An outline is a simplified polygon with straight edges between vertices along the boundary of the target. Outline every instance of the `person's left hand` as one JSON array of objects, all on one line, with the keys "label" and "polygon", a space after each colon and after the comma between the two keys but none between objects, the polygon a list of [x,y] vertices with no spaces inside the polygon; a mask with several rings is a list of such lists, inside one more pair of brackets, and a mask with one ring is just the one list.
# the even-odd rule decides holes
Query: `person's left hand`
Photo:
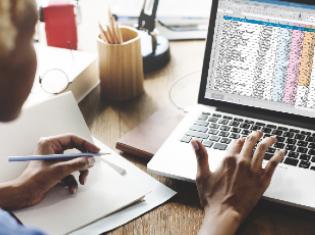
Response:
[{"label": "person's left hand", "polygon": [[[23,193],[27,193],[31,196],[25,201],[25,205],[20,205],[19,207],[31,206],[41,201],[49,190],[58,184],[61,183],[68,189],[71,194],[75,193],[78,188],[78,183],[74,176],[70,174],[76,171],[80,171],[79,180],[80,184],[84,185],[88,174],[88,169],[93,166],[95,159],[90,157],[86,158],[82,157],[66,161],[32,161],[18,179],[19,185],[24,189]],[[53,154],[58,153],[56,154],[62,153],[67,149],[77,149],[83,152],[90,152],[95,153],[99,152],[99,148],[93,144],[79,137],[72,135],[59,136],[46,138],[42,138],[39,143],[35,153],[39,155]]]}]

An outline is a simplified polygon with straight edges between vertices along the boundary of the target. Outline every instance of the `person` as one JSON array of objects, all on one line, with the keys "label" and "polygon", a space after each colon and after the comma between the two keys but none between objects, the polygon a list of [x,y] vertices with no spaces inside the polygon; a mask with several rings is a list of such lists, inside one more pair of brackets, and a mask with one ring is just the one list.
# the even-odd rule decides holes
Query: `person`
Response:
[{"label": "person", "polygon": [[[201,143],[197,141],[191,142],[197,157],[198,167],[196,181],[201,204],[204,209],[205,214],[203,223],[200,229],[200,234],[221,235],[227,235],[234,234],[256,204],[268,186],[270,182],[275,169],[286,153],[282,150],[276,152],[265,168],[261,166],[266,149],[277,141],[275,136],[263,139],[254,151],[255,144],[262,138],[262,133],[257,131],[244,138],[237,140],[230,146],[222,165],[218,170],[211,172],[209,168],[207,151]],[[36,67],[36,58],[32,39],[37,18],[35,3],[31,0],[0,0],[0,121],[7,122],[17,118],[33,84]],[[88,174],[88,170],[93,164],[93,160],[89,158],[81,158],[62,162],[31,162],[22,174],[16,179],[0,183],[0,208],[5,209],[0,211],[0,234],[11,234],[40,235],[45,234],[40,230],[24,226],[8,211],[32,206],[40,202],[53,187],[60,183],[66,186],[70,193],[76,193],[78,186],[77,180],[70,174],[80,171],[79,183],[84,185]],[[65,149],[74,148],[82,151],[99,152],[98,147],[74,135],[64,135],[41,139],[35,152],[41,154],[62,153]]]},{"label": "person", "polygon": [[[36,57],[33,42],[33,36],[37,19],[37,9],[33,0],[0,0],[0,121],[5,122],[12,121],[18,117],[22,106],[31,90],[34,80],[36,68]],[[5,182],[0,182],[0,208],[5,209],[0,211],[0,234],[42,234],[44,233],[36,229],[21,226],[19,221],[6,211],[14,210],[32,206],[40,202],[50,190],[58,184],[62,183],[72,195],[78,188],[78,183],[72,173],[79,171],[79,184],[85,185],[89,168],[93,167],[94,158],[82,158],[61,162],[31,162],[20,176],[15,179]],[[65,150],[75,148],[83,152],[89,151],[95,153],[99,151],[98,147],[77,136],[66,134],[66,135],[44,138],[41,139],[35,152],[37,154],[44,154],[61,153]]]}]

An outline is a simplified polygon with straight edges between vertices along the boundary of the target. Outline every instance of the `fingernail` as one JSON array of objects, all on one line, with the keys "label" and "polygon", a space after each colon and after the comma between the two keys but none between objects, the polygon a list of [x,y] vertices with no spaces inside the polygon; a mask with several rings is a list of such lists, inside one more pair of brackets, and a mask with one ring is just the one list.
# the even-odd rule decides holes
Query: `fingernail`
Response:
[{"label": "fingernail", "polygon": [[95,160],[93,157],[89,157],[88,160],[88,167],[90,168],[94,166]]},{"label": "fingernail", "polygon": [[197,142],[196,141],[192,141],[191,143],[195,151],[199,151],[199,146]]}]

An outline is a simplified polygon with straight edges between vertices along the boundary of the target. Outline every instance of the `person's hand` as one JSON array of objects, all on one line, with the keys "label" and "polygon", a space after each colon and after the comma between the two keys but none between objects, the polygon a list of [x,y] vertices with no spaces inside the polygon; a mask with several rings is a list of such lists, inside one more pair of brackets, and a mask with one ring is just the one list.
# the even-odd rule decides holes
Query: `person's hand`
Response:
[{"label": "person's hand", "polygon": [[[206,220],[211,218],[212,222],[206,221],[200,231],[202,233],[209,229],[209,223],[218,228],[218,226],[212,224],[218,219],[221,221],[229,218],[231,224],[230,229],[224,231],[220,230],[213,231],[213,234],[234,234],[239,225],[248,215],[257,203],[269,185],[273,174],[279,162],[281,162],[285,154],[285,150],[278,150],[263,169],[262,165],[265,153],[270,146],[277,142],[277,138],[275,136],[263,139],[257,146],[256,150],[254,151],[256,145],[263,135],[261,131],[251,133],[247,138],[238,139],[232,143],[226,153],[226,156],[220,168],[214,172],[210,172],[207,151],[201,143],[193,140],[192,144],[196,153],[198,166],[196,180],[201,206],[205,209]],[[215,221],[212,217],[216,217]],[[228,227],[226,224],[224,227]]]},{"label": "person's hand", "polygon": [[[76,192],[78,188],[78,183],[72,173],[78,171],[80,172],[79,179],[80,184],[84,185],[88,174],[88,169],[94,165],[94,158],[87,158],[84,157],[71,160],[55,162],[57,161],[32,161],[18,179],[18,184],[27,197],[18,207],[22,207],[31,206],[40,202],[45,196],[48,191],[61,182],[69,191],[72,194]],[[47,154],[62,153],[67,149],[77,149],[83,152],[91,152],[95,153],[99,152],[99,148],[93,144],[85,140],[73,135],[66,135],[60,136],[46,138],[42,138],[39,143],[35,154],[43,155]]]}]

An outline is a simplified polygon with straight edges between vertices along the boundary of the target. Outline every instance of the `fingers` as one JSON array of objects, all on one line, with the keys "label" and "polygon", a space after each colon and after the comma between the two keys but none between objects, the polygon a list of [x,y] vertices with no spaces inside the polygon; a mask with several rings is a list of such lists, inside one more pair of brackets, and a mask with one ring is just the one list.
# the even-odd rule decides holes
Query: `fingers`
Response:
[{"label": "fingers", "polygon": [[77,192],[78,188],[78,184],[74,176],[73,175],[69,175],[65,177],[62,181],[62,182],[68,189],[70,194],[73,194]]},{"label": "fingers", "polygon": [[242,158],[249,161],[251,160],[253,153],[254,146],[255,146],[258,141],[263,135],[264,134],[260,131],[254,131],[256,132],[252,132],[249,136],[247,136],[244,144],[240,154],[241,154]]},{"label": "fingers", "polygon": [[84,157],[80,158],[77,158],[72,160],[60,162],[55,163],[53,166],[60,175],[61,173],[61,176],[62,178],[73,173],[73,172],[80,171],[85,171],[92,167],[94,167],[93,166],[95,162],[94,158],[88,157],[84,158]]},{"label": "fingers", "polygon": [[286,151],[284,150],[277,150],[272,158],[270,159],[265,168],[265,173],[266,177],[270,180],[275,170],[278,165],[283,159],[286,153]]},{"label": "fingers", "polygon": [[241,139],[234,140],[227,151],[228,155],[238,155],[241,151],[243,147],[245,140],[245,138],[239,138]]},{"label": "fingers", "polygon": [[86,140],[75,135],[69,134],[68,135],[56,136],[44,139],[44,143],[48,143],[58,145],[60,145],[62,149],[63,152],[63,150],[75,148],[83,152],[89,152],[96,153],[100,151],[100,149],[95,145],[91,143]]},{"label": "fingers", "polygon": [[86,181],[89,171],[87,170],[83,170],[85,171],[80,171],[79,180],[80,184],[83,185],[87,182]]},{"label": "fingers", "polygon": [[262,168],[262,163],[267,150],[268,150],[268,148],[277,142],[277,140],[276,136],[272,136],[264,139],[259,143],[254,154],[252,161],[252,165],[253,169],[257,170],[261,170]]},{"label": "fingers", "polygon": [[191,142],[195,152],[197,161],[197,179],[200,178],[208,177],[210,174],[210,172],[208,160],[208,155],[206,150],[204,146],[198,141],[193,140],[192,142]]}]

